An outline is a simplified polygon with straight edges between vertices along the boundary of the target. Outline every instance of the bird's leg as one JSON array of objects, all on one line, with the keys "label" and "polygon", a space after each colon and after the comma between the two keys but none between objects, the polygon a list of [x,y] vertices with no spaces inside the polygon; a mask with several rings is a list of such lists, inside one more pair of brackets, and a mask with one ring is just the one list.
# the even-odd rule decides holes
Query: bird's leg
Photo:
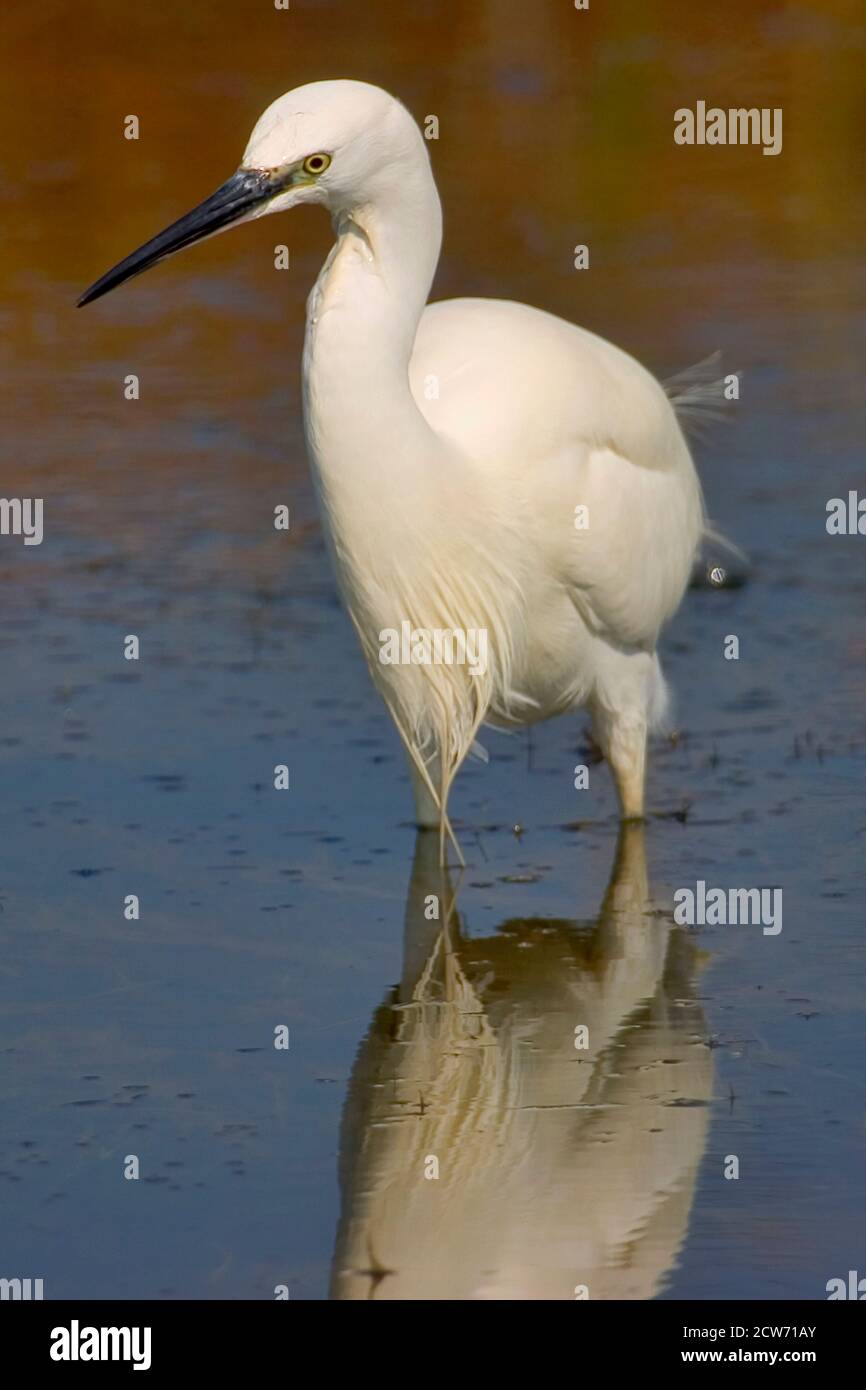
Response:
[{"label": "bird's leg", "polygon": [[615,761],[611,760],[620,801],[621,819],[627,821],[644,819],[647,733],[646,724],[638,730],[630,730]]},{"label": "bird's leg", "polygon": [[447,805],[439,805],[430,788],[439,789],[440,798],[444,803],[446,798],[442,782],[441,760],[435,753],[425,764],[432,785],[428,785],[411,755],[409,761],[416,815],[416,824],[421,831],[434,830],[439,831],[439,853],[440,865],[444,866],[446,862],[446,844],[449,839],[453,845],[460,867],[465,866],[465,860],[447,814]]},{"label": "bird's leg", "polygon": [[643,820],[646,763],[647,719],[632,711],[626,718],[596,705],[592,711],[594,735],[612,769],[620,804],[621,820]]},{"label": "bird's leg", "polygon": [[[439,806],[415,764],[410,758],[410,771],[415,807],[415,818],[418,828],[424,830],[439,830],[441,818]],[[438,787],[440,779],[439,757],[435,755],[427,765],[431,781],[434,787]]]}]

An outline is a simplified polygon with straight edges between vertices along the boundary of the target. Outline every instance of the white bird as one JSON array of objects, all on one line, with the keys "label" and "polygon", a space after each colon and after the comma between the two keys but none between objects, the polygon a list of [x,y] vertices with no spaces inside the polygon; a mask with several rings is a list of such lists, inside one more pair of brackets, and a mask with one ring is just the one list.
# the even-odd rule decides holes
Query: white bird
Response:
[{"label": "white bird", "polygon": [[[338,582],[369,667],[409,755],[418,824],[439,829],[442,859],[447,834],[460,854],[447,813],[449,789],[483,722],[509,730],[586,706],[596,740],[613,770],[623,819],[643,817],[647,732],[665,712],[666,690],[656,650],[660,630],[682,600],[704,522],[699,482],[672,403],[659,383],[632,357],[594,334],[520,302],[473,298],[426,304],[441,247],[441,208],[424,138],[407,109],[385,91],[365,83],[341,79],[305,85],[279,98],[260,116],[238,170],[215,194],[109,271],[78,301],[84,305],[181,248],[237,223],[309,202],[325,205],[337,236],[308,300],[302,379],[305,433]],[[388,645],[397,633],[404,660],[389,660]]]}]

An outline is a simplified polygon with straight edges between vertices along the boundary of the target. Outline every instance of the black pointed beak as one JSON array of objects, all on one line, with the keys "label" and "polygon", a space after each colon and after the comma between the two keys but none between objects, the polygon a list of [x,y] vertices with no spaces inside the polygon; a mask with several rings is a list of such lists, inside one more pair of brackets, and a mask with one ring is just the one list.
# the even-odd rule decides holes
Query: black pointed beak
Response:
[{"label": "black pointed beak", "polygon": [[217,191],[191,211],[128,256],[95,282],[77,301],[79,307],[92,302],[128,280],[162,261],[174,253],[215,234],[246,218],[259,206],[281,191],[281,184],[273,174],[266,171],[241,169],[225,182]]}]

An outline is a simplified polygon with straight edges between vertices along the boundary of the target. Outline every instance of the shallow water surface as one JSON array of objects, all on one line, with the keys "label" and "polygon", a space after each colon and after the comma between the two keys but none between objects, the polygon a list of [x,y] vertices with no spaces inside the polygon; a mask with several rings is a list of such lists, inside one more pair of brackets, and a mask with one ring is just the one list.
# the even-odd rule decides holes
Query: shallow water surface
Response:
[{"label": "shallow water surface", "polygon": [[[292,6],[292,43],[273,37],[282,18],[221,2],[129,12],[93,0],[68,34],[59,4],[8,16],[10,100],[24,102],[38,60],[45,95],[5,162],[4,494],[45,497],[44,545],[0,538],[3,691],[0,913],[0,1276],[43,1277],[47,1297],[271,1298],[280,1283],[296,1298],[572,1298],[584,1284],[593,1298],[824,1298],[826,1283],[866,1260],[864,1021],[866,540],[826,535],[826,500],[863,484],[864,405],[851,371],[866,347],[859,133],[864,31],[852,7],[741,6],[735,26],[667,4],[585,16],[512,4],[418,5],[397,27],[389,4]],[[574,791],[573,767],[589,758],[582,719],[556,721],[525,736],[484,735],[492,762],[463,770],[452,803],[468,867],[442,875],[413,826],[403,757],[335,597],[301,445],[297,371],[305,295],[329,243],[326,223],[310,214],[220,237],[80,314],[73,296],[121,255],[195,202],[231,172],[258,111],[280,91],[313,77],[354,74],[381,83],[441,123],[433,158],[446,212],[446,243],[435,294],[488,293],[532,301],[606,334],[665,377],[716,351],[742,376],[741,400],[694,445],[713,520],[750,555],[743,587],[692,589],[661,651],[677,699],[676,734],[652,749],[648,826],[619,834],[607,768],[590,762],[590,790]],[[752,150],[678,150],[670,136],[673,107],[703,97],[784,106],[787,146],[777,161]],[[697,884],[783,889],[783,928],[676,925],[673,894]],[[132,149],[117,134],[126,110],[139,111],[146,136]],[[572,247],[591,244],[591,273],[572,270]],[[291,246],[291,272],[272,269],[279,236]],[[272,530],[276,504],[291,505],[291,532]],[[274,764],[290,765],[291,791],[273,791]],[[121,381],[138,372],[142,399],[124,402]],[[123,660],[125,634],[140,635],[141,661]],[[126,895],[139,895],[141,919],[124,919]],[[723,659],[728,634],[740,636],[740,660]]]}]

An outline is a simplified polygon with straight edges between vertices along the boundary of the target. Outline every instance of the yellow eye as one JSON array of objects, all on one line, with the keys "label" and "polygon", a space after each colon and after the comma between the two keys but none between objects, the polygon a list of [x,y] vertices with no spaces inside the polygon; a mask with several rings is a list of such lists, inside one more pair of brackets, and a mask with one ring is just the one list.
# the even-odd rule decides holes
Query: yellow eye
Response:
[{"label": "yellow eye", "polygon": [[331,156],[325,153],[318,153],[308,156],[303,162],[303,171],[308,174],[313,175],[318,175],[324,172],[329,166],[331,162]]}]

